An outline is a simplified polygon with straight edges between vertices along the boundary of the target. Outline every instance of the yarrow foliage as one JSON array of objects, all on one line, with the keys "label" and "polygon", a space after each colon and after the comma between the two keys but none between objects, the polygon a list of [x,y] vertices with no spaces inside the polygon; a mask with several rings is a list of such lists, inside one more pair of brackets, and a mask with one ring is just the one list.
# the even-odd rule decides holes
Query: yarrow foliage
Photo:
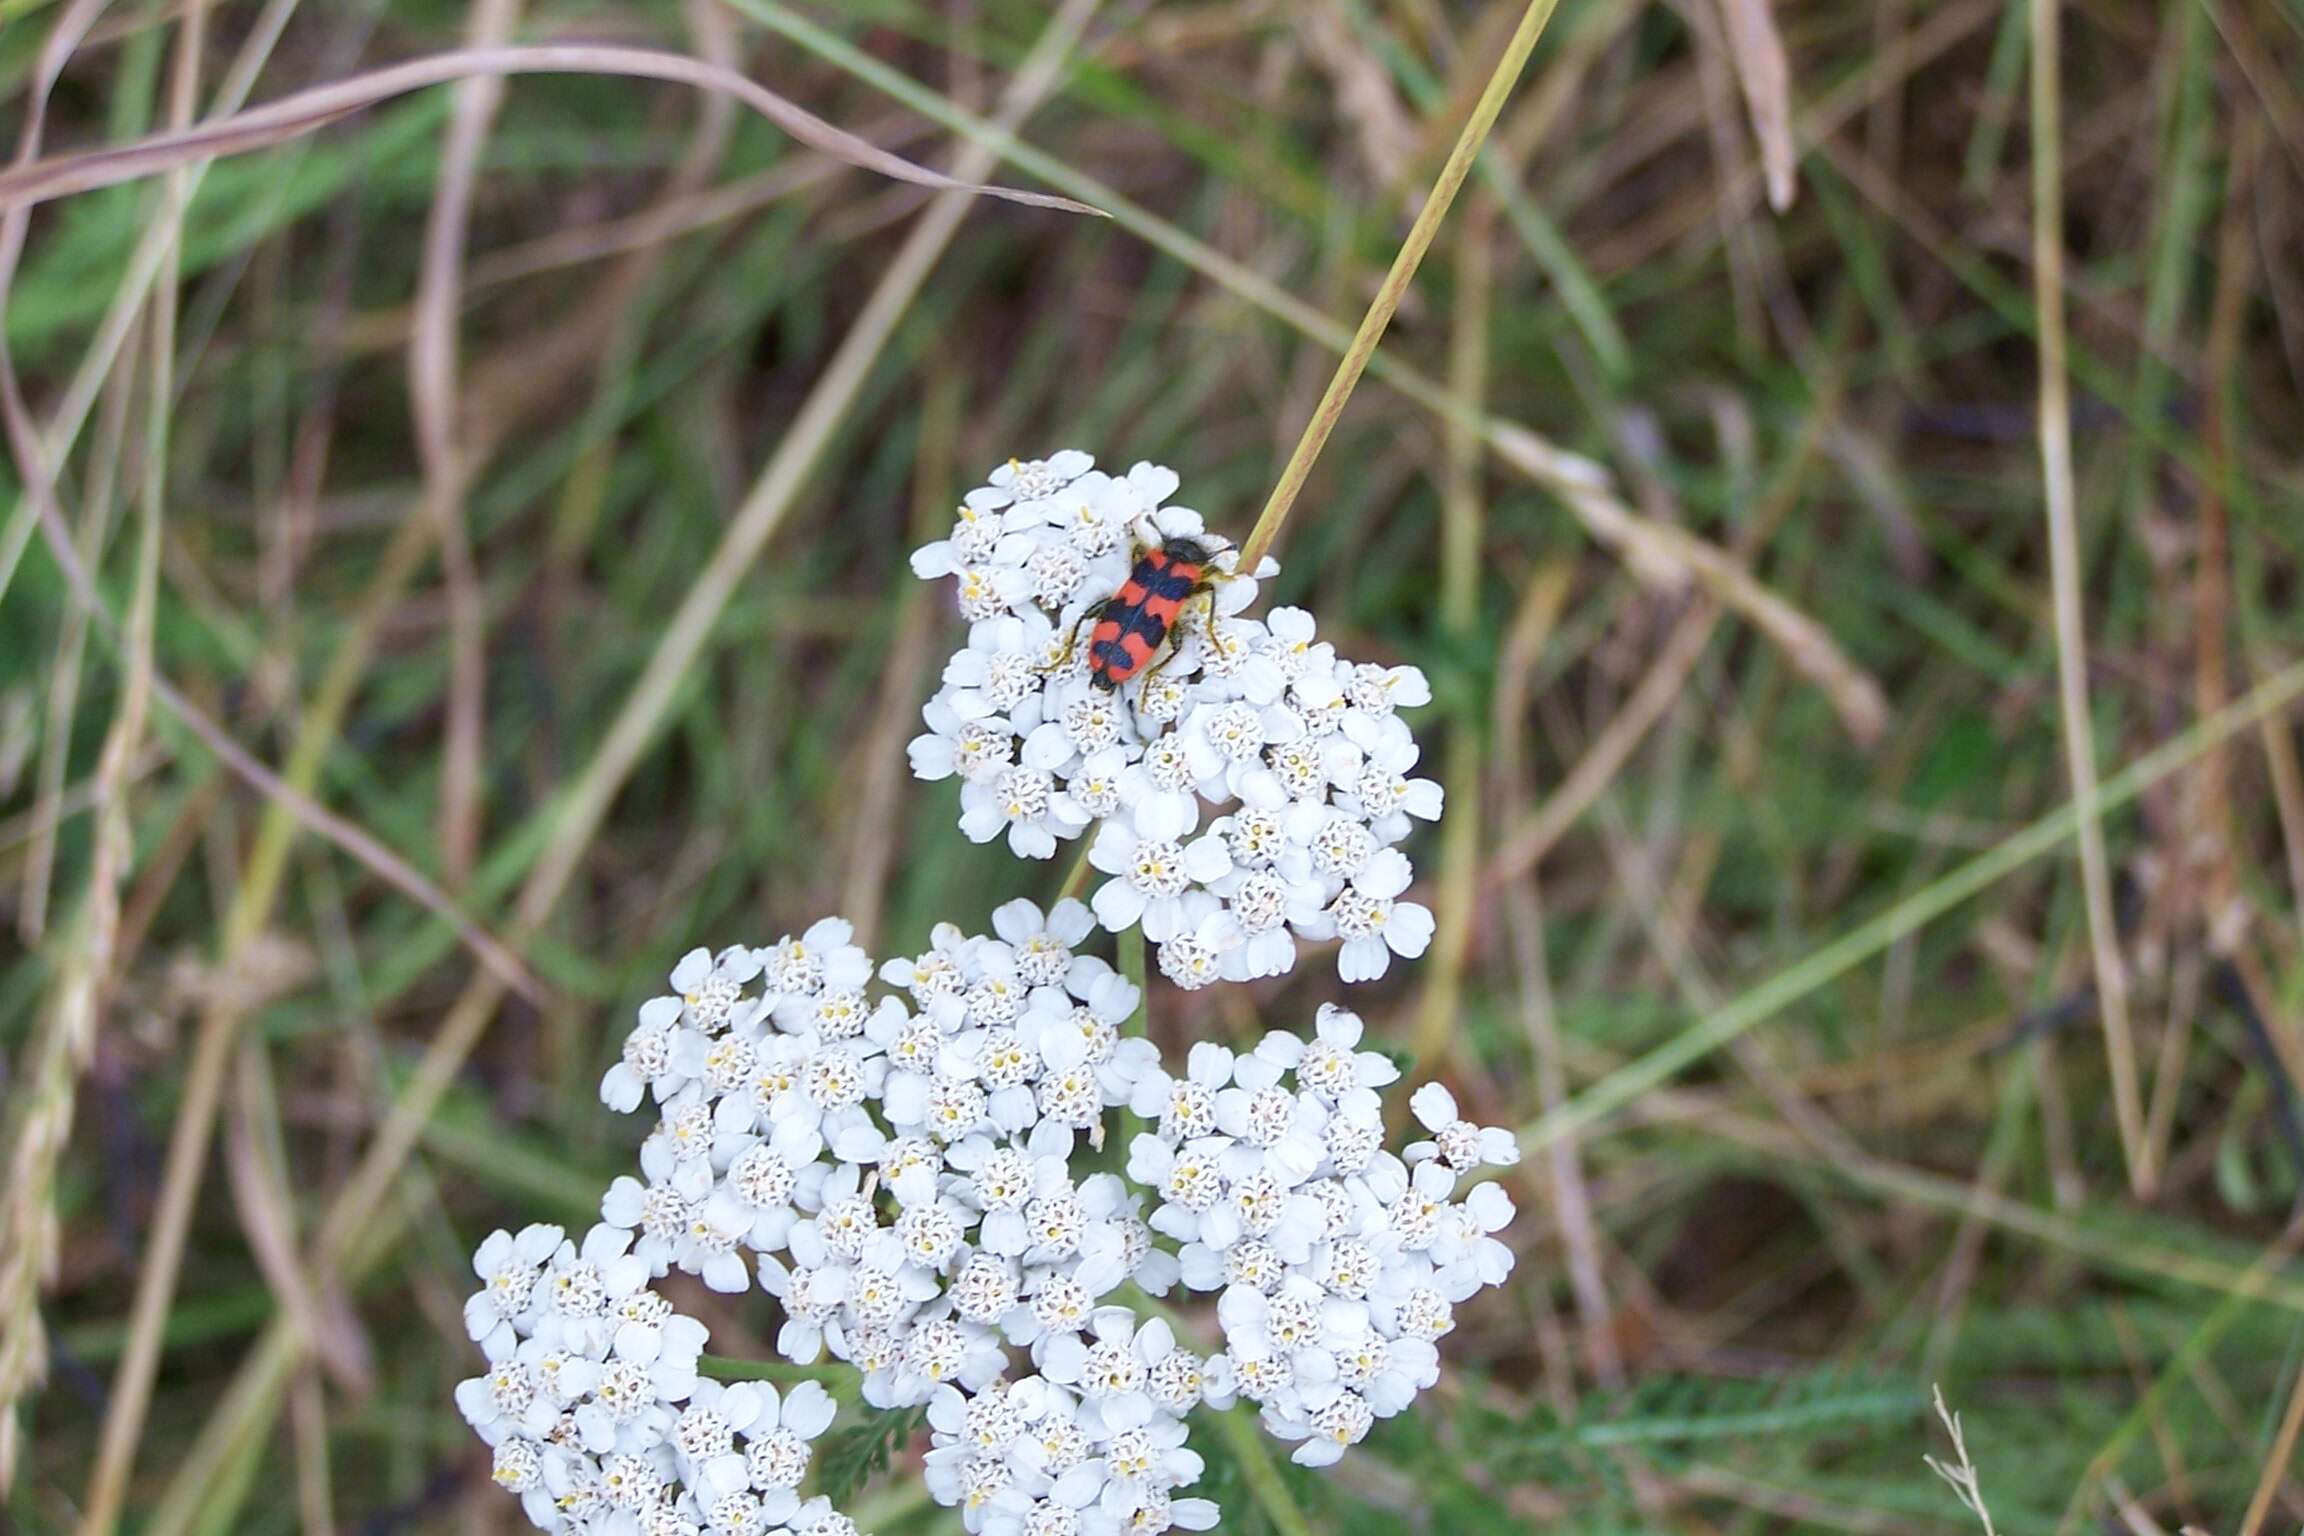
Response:
[{"label": "yarrow foliage", "polygon": [[[1412,767],[1415,748],[1389,710],[1363,709],[1304,619],[1302,647],[1262,624],[1238,634],[1239,653],[1273,669],[1251,692],[1177,652],[1182,705],[1160,725],[1131,715],[1098,750],[1127,789],[1101,809],[1096,864],[1117,873],[1091,904],[1008,902],[983,934],[939,924],[925,952],[875,963],[836,917],[766,946],[690,952],[670,973],[671,993],[644,1004],[600,1093],[619,1112],[654,1107],[637,1174],[615,1180],[581,1241],[540,1225],[483,1242],[465,1320],[490,1365],[456,1397],[533,1523],[547,1530],[630,1536],[853,1536],[855,1524],[808,1490],[813,1445],[837,1415],[824,1386],[724,1385],[697,1372],[706,1332],[654,1288],[676,1270],[721,1293],[764,1289],[780,1306],[776,1350],[794,1365],[844,1362],[864,1404],[927,1414],[926,1489],[989,1536],[1109,1536],[1215,1526],[1186,1427],[1193,1410],[1248,1401],[1303,1465],[1326,1465],[1433,1384],[1456,1305],[1510,1274],[1509,1198],[1475,1174],[1518,1157],[1509,1133],[1472,1126],[1436,1083],[1410,1100],[1426,1138],[1386,1151],[1381,1092],[1399,1076],[1349,1011],[1324,1005],[1309,1039],[1274,1030],[1244,1052],[1202,1041],[1173,1072],[1149,1040],[1128,1034],[1140,989],[1082,946],[1096,929],[1142,926],[1174,978],[1178,951],[1207,946],[1180,984],[1283,970],[1291,958],[1242,962],[1259,936],[1318,935],[1354,891],[1401,925],[1406,798],[1381,815],[1325,767],[1315,793],[1270,795],[1273,746],[1314,740],[1323,763]],[[990,719],[1006,734],[1000,774],[967,769],[967,791],[1036,762],[1052,784],[1034,828],[1077,837],[1089,756],[1030,746],[1079,699],[1141,712],[1141,697],[1091,693],[1064,669],[1043,668],[994,715],[963,694],[1012,669],[985,629],[1063,615],[1121,576],[1130,521],[1200,534],[1197,515],[1160,507],[1176,477],[1146,465],[1120,480],[1095,475],[1083,454],[996,470],[948,542],[914,564],[958,576],[977,628],[929,715],[960,726],[913,744],[916,767]],[[1147,766],[1212,712],[1241,708],[1271,727],[1263,746],[1181,779],[1172,799]],[[1213,1294],[1214,1354],[1188,1347],[1158,1296]],[[1283,925],[1247,933],[1238,911],[1255,875],[1289,887]],[[1334,824],[1357,827],[1369,846],[1358,876],[1331,871],[1316,852]],[[1170,846],[1181,878],[1151,891],[1135,874],[1153,842]],[[1234,860],[1235,828],[1269,815],[1270,848]],[[1109,1147],[1106,1126],[1123,1110],[1146,1129]],[[1002,808],[1012,847],[1032,854],[1039,840]],[[1421,677],[1361,692],[1422,697]],[[1228,809],[1194,839],[1203,800]],[[1305,714],[1329,708],[1332,728],[1311,735]],[[1398,866],[1362,890],[1367,864]]]},{"label": "yarrow foliage", "polygon": [[1099,922],[1115,933],[1141,924],[1169,979],[1185,989],[1282,974],[1295,966],[1298,940],[1337,940],[1343,980],[1371,980],[1427,948],[1434,925],[1429,909],[1403,898],[1413,870],[1398,846],[1418,820],[1436,820],[1443,806],[1440,784],[1414,775],[1420,751],[1399,709],[1430,702],[1422,672],[1340,659],[1303,608],[1282,608],[1259,620],[1243,612],[1277,564],[1241,573],[1234,550],[1215,553],[1209,597],[1188,607],[1165,652],[1115,691],[1095,686],[1086,641],[1094,604],[1122,589],[1138,553],[1171,539],[1211,542],[1200,513],[1167,502],[1181,484],[1173,470],[1141,462],[1120,477],[1095,470],[1090,456],[1073,450],[996,470],[961,506],[949,535],[913,553],[917,576],[952,579],[970,636],[949,662],[909,754],[917,777],[961,779],[961,831],[979,843],[1004,837],[1017,856],[1042,859],[1096,827],[1088,858],[1105,879],[1091,902]]}]

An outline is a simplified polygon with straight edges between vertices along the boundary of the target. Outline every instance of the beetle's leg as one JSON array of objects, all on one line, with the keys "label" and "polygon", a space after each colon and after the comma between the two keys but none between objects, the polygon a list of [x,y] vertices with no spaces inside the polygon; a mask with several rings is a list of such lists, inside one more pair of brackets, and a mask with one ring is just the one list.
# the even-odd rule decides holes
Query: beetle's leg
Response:
[{"label": "beetle's leg", "polygon": [[1140,702],[1144,693],[1178,652],[1171,635],[1169,642],[1165,645],[1161,654],[1142,674],[1138,681],[1137,696]]},{"label": "beetle's leg", "polygon": [[1105,598],[1091,604],[1074,623],[1068,635],[1057,671],[1069,671],[1075,658],[1080,634],[1084,628],[1092,629],[1093,625],[1102,618],[1113,599]]},{"label": "beetle's leg", "polygon": [[1223,577],[1212,577],[1202,583],[1187,602],[1201,605],[1201,623],[1211,649],[1228,662],[1233,658],[1233,644],[1224,638],[1215,602],[1216,589]]},{"label": "beetle's leg", "polygon": [[1196,604],[1205,605],[1202,620],[1212,643],[1222,654],[1230,656],[1217,632],[1212,588],[1200,587],[1190,596],[1179,610],[1177,620],[1168,633],[1166,645],[1161,655],[1143,675],[1138,697],[1179,653],[1183,634],[1187,624],[1186,613]]}]

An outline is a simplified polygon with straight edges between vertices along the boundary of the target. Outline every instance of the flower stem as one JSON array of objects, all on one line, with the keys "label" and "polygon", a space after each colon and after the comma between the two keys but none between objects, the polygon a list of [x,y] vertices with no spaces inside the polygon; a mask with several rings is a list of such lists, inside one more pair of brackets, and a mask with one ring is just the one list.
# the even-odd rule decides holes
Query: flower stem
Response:
[{"label": "flower stem", "polygon": [[1281,1536],[1311,1536],[1311,1527],[1284,1479],[1259,1428],[1254,1409],[1243,1406],[1210,1415],[1231,1448],[1244,1484]]},{"label": "flower stem", "polygon": [[1091,868],[1089,853],[1098,827],[1093,825],[1081,835],[1080,849],[1058,893],[1058,900],[1080,898],[1086,886]]},{"label": "flower stem", "polygon": [[722,1381],[764,1380],[778,1383],[807,1381],[834,1382],[853,1377],[853,1370],[831,1365],[799,1365],[783,1362],[704,1354],[699,1356],[697,1366],[700,1375]]},{"label": "flower stem", "polygon": [[[1116,937],[1121,973],[1137,988],[1138,996],[1134,1010],[1122,1030],[1123,1037],[1142,1037],[1147,1034],[1149,997],[1147,955],[1147,943],[1142,927],[1138,925],[1125,930]],[[1121,1166],[1125,1167],[1128,1149],[1136,1137],[1148,1128],[1146,1122],[1124,1105],[1118,1113],[1118,1150]]]},{"label": "flower stem", "polygon": [[1252,574],[1272,546],[1448,210],[1486,140],[1512,88],[1555,9],[1556,0],[1530,0],[1523,15],[1341,359],[1242,550],[1238,569]]}]

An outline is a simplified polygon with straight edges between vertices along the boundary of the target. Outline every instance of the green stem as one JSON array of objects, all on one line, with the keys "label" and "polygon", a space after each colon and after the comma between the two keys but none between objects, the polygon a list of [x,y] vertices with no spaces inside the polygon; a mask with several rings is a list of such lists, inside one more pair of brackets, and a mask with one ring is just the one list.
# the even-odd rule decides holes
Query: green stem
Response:
[{"label": "green stem", "polygon": [[754,1380],[781,1383],[846,1381],[855,1376],[853,1370],[833,1365],[797,1365],[784,1362],[705,1354],[698,1358],[698,1371],[703,1376],[722,1381],[743,1381]]},{"label": "green stem", "polygon": [[1101,823],[1090,826],[1081,836],[1079,851],[1058,893],[1057,901],[1081,898],[1091,871],[1090,852]]},{"label": "green stem", "polygon": [[[1137,988],[1139,994],[1134,1011],[1122,1029],[1123,1037],[1144,1037],[1148,1031],[1149,988],[1148,983],[1147,944],[1141,925],[1118,934],[1117,941],[1121,973]],[[1147,1123],[1124,1106],[1118,1113],[1118,1148],[1120,1160],[1124,1166],[1128,1148],[1136,1137],[1148,1129]]]},{"label": "green stem", "polygon": [[1260,1432],[1255,1410],[1245,1405],[1211,1416],[1234,1455],[1243,1481],[1280,1536],[1311,1536],[1311,1529],[1291,1490],[1284,1480],[1264,1436]]}]

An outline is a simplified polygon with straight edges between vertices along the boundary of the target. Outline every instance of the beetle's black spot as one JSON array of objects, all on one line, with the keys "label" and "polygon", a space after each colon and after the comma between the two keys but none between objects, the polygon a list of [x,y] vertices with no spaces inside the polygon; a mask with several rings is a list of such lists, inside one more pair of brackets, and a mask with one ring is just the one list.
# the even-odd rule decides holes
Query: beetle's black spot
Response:
[{"label": "beetle's black spot", "polygon": [[1180,572],[1170,569],[1144,579],[1144,584],[1149,598],[1181,602],[1192,594],[1196,584],[1194,580]]},{"label": "beetle's black spot", "polygon": [[1146,609],[1140,608],[1131,611],[1123,621],[1123,634],[1133,633],[1142,636],[1151,646],[1156,647],[1165,639],[1168,628],[1167,621],[1161,616]]}]

